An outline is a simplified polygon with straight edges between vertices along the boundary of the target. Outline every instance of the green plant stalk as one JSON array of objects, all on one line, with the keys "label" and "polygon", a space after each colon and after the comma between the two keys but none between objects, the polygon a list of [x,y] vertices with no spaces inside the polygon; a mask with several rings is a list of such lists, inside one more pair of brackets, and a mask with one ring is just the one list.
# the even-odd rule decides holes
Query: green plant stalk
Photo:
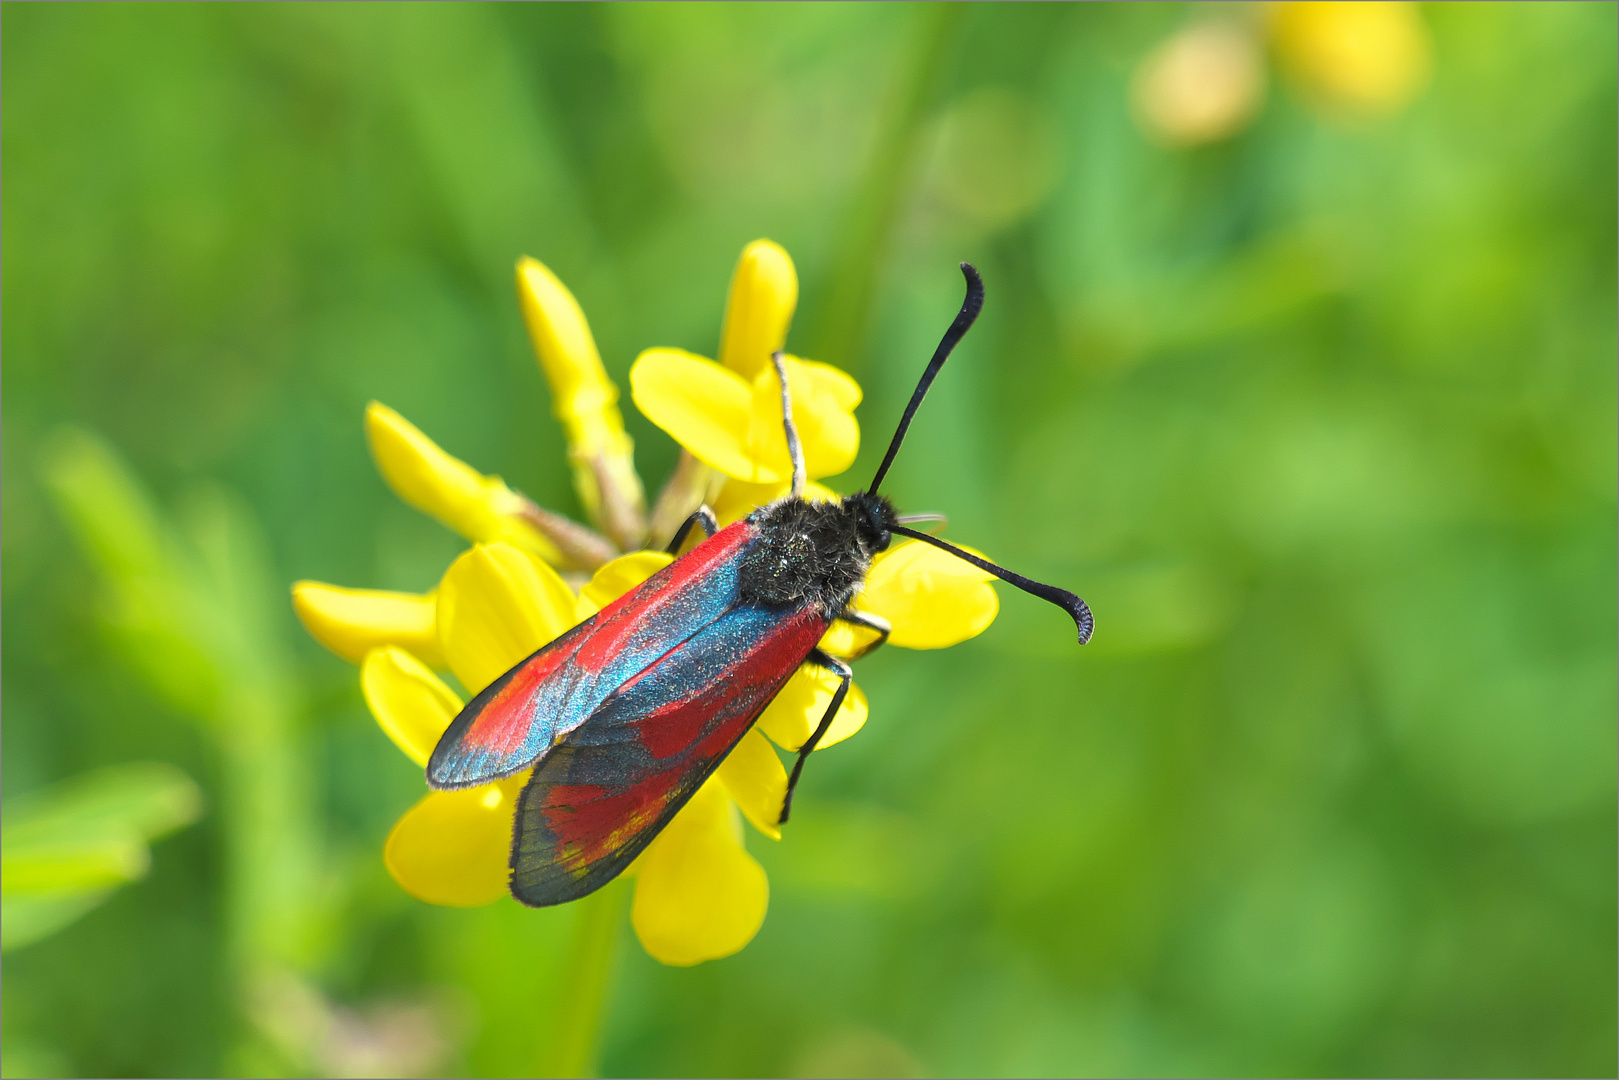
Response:
[{"label": "green plant stalk", "polygon": [[537,1075],[574,1078],[596,1076],[607,994],[616,958],[630,887],[622,877],[576,903],[576,920],[559,984],[562,991],[555,1029],[556,1038],[542,1048],[537,1065]]},{"label": "green plant stalk", "polygon": [[319,861],[311,770],[299,744],[299,688],[282,649],[272,612],[279,598],[250,508],[226,489],[203,485],[193,490],[183,531],[160,516],[143,487],[111,447],[90,432],[64,428],[46,453],[45,480],[83,551],[103,577],[111,628],[134,671],[144,677],[154,692],[191,717],[216,745],[220,761],[219,809],[224,842],[226,939],[234,990],[246,1021],[232,1053],[236,1070],[258,1074],[310,1071],[311,1025],[283,989],[312,965],[318,947]]},{"label": "green plant stalk", "polygon": [[910,62],[905,76],[895,87],[869,167],[854,198],[833,269],[831,293],[818,324],[815,356],[850,370],[857,370],[875,284],[906,193],[911,186],[923,122],[937,94],[966,14],[967,4],[937,3],[918,6]]},{"label": "green plant stalk", "polygon": [[212,651],[221,693],[204,720],[220,750],[226,869],[225,893],[228,937],[239,996],[250,1026],[244,1051],[256,1044],[271,1051],[256,1071],[318,1071],[319,1005],[298,987],[320,948],[318,924],[323,901],[312,774],[299,732],[300,690],[285,658],[271,613],[278,598],[252,512],[238,498],[222,489],[200,487],[189,501],[186,532],[196,554],[194,594],[205,601],[192,632]]},{"label": "green plant stalk", "polygon": [[227,921],[231,949],[243,990],[251,995],[265,973],[302,967],[309,944],[311,908],[317,886],[313,839],[307,809],[312,794],[304,777],[308,765],[294,747],[288,708],[272,694],[242,695],[229,702],[231,715],[221,722],[218,738],[222,759],[227,875]]}]

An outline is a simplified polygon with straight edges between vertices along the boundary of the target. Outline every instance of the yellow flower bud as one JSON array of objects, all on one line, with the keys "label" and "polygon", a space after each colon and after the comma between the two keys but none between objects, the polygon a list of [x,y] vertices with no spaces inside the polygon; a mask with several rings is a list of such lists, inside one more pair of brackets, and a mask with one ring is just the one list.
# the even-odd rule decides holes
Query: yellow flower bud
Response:
[{"label": "yellow flower bud", "polygon": [[468,539],[480,543],[507,542],[531,551],[552,564],[563,559],[556,545],[519,517],[527,501],[509,489],[498,476],[486,476],[446,453],[397,412],[377,402],[371,402],[366,411],[366,430],[373,456],[385,480],[403,501],[426,513]]},{"label": "yellow flower bud", "polygon": [[780,246],[762,238],[749,244],[742,253],[731,281],[719,356],[721,364],[751,381],[770,365],[770,354],[784,347],[787,333],[796,305],[798,285],[793,261]]},{"label": "yellow flower bud", "polygon": [[633,465],[633,442],[625,432],[617,402],[620,391],[606,374],[585,316],[572,294],[544,264],[526,256],[517,263],[517,282],[522,310],[539,362],[552,391],[554,413],[565,426],[576,489],[592,519],[602,524],[621,546],[634,547],[639,541],[636,531],[644,532],[644,491]]}]

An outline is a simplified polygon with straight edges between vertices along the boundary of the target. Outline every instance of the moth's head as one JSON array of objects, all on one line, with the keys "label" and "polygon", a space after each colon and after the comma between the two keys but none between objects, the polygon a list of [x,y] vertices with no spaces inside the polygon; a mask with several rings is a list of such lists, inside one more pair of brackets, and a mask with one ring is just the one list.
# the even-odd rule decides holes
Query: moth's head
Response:
[{"label": "moth's head", "polygon": [[853,518],[859,540],[866,551],[873,554],[886,550],[891,542],[891,529],[897,522],[897,513],[892,503],[884,496],[862,491],[845,497],[842,502],[843,509]]}]

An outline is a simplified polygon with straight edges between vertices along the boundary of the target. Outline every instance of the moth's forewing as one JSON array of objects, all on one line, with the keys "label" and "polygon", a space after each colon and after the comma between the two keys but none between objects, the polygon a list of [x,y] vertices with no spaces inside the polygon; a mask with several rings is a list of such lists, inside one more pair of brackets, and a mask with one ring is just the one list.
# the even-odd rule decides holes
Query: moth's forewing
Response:
[{"label": "moth's forewing", "polygon": [[736,604],[738,563],[753,537],[753,528],[741,521],[697,547],[589,619],[529,656],[477,695],[450,724],[428,760],[428,786],[439,789],[464,788],[490,782],[525,770],[585,720],[612,694],[677,645],[721,617]]}]

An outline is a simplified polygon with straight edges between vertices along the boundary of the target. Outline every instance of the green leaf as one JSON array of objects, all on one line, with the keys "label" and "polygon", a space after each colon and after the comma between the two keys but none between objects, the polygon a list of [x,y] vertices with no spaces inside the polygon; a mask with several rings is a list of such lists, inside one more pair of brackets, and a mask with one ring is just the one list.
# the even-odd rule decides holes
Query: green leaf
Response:
[{"label": "green leaf", "polygon": [[110,447],[96,435],[78,428],[64,428],[55,433],[44,454],[43,478],[81,545],[104,573],[113,578],[162,576],[168,571],[167,544],[161,524],[142,488]]},{"label": "green leaf", "polygon": [[203,806],[199,789],[181,770],[163,763],[131,763],[85,774],[6,804],[0,829],[0,894],[3,898],[1,949],[9,950],[36,941],[69,924],[107,898],[111,889],[144,876],[151,864],[147,842],[197,820]]},{"label": "green leaf", "polygon": [[17,895],[81,892],[103,889],[135,880],[144,875],[150,862],[148,849],[137,834],[126,833],[122,835],[88,836],[75,842],[8,844],[0,861],[0,872],[3,876],[3,893],[7,900]]},{"label": "green leaf", "polygon": [[152,840],[198,819],[202,809],[201,793],[193,781],[179,768],[164,763],[148,762],[113,766],[82,775],[8,802],[4,810],[4,847],[9,857],[14,845],[55,844],[78,837],[131,833],[141,840]]},{"label": "green leaf", "polygon": [[52,893],[6,896],[0,906],[0,951],[8,952],[46,937],[67,926],[98,905],[109,895],[109,891]]}]

